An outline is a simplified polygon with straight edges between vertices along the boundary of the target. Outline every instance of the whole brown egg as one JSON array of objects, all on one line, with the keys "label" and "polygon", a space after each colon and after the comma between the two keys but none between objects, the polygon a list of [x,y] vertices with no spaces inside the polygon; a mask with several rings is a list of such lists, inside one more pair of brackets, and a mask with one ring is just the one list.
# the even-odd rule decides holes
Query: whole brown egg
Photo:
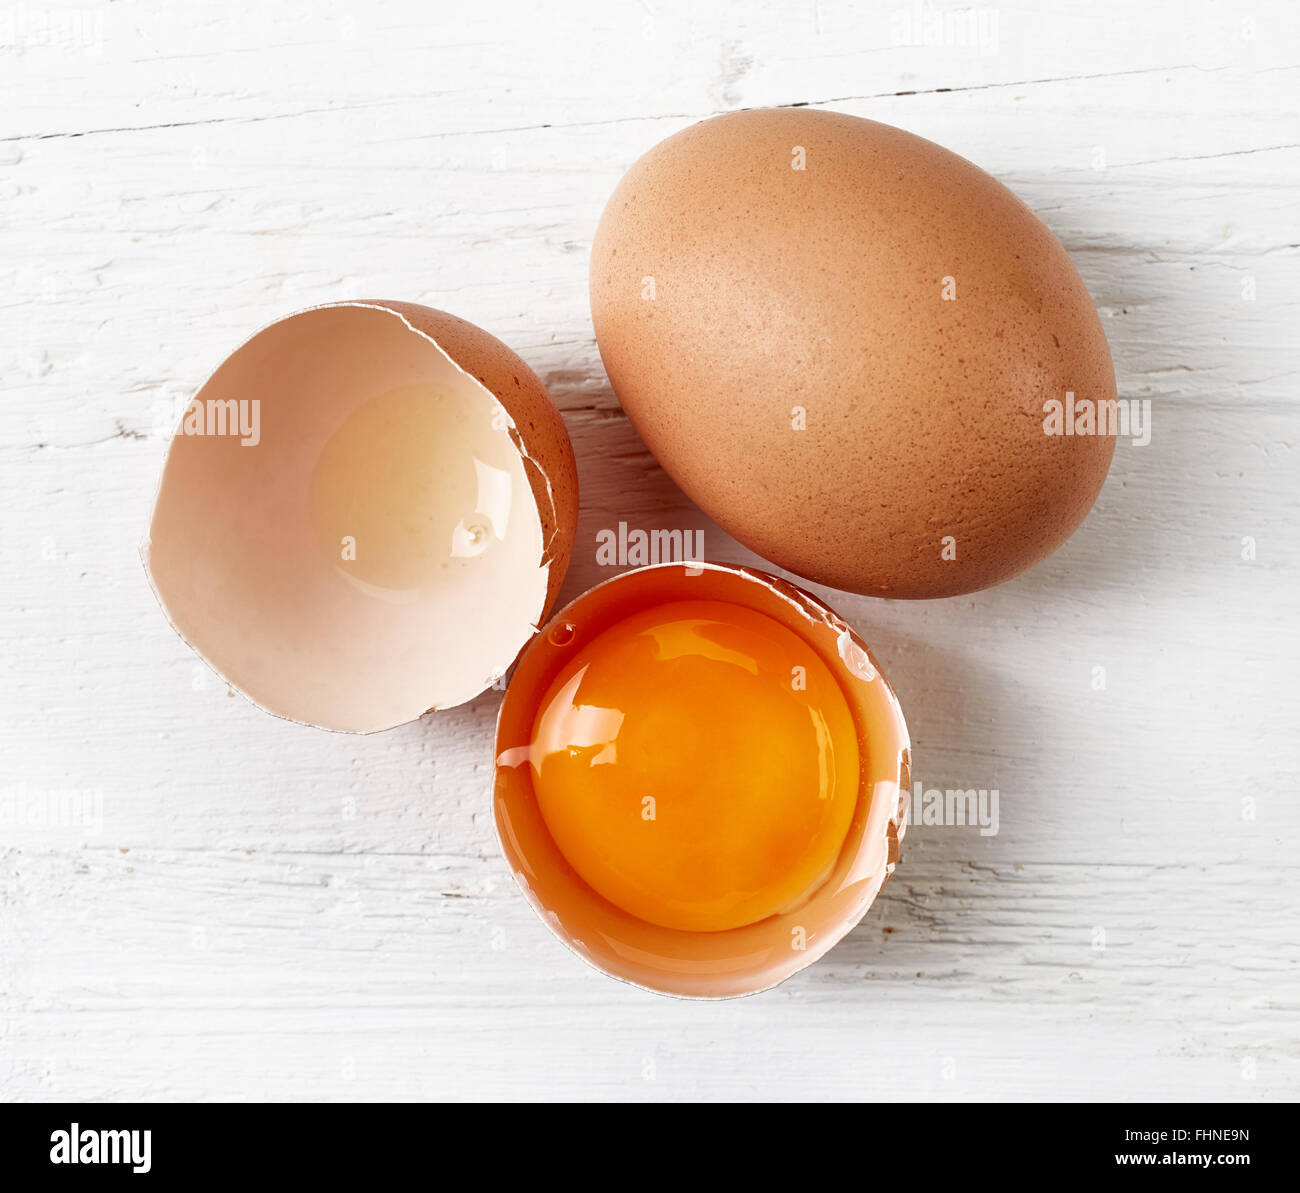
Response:
[{"label": "whole brown egg", "polygon": [[[1010,190],[966,160],[913,134],[865,119],[813,109],[741,111],[698,123],[657,145],[631,167],[607,205],[594,242],[590,276],[593,319],[601,356],[618,398],[643,440],[682,489],[725,530],[766,559],[820,584],[887,597],[928,598],[967,593],[1008,579],[1060,547],[1086,515],[1107,476],[1115,435],[1094,433],[1115,411],[1114,371],[1098,314],[1060,242]],[[1091,407],[1094,418],[1069,421]]]}]

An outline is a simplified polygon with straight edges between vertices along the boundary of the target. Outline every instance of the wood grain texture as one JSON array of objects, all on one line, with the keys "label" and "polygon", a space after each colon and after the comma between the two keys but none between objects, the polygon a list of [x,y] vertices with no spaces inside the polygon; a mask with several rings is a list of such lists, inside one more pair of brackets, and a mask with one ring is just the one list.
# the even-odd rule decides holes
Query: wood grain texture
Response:
[{"label": "wood grain texture", "polygon": [[[9,1098],[1130,1098],[1243,1100],[1300,1096],[1296,838],[1300,833],[1297,390],[1300,19],[1293,5],[1070,3],[977,9],[984,33],[915,45],[909,5],[787,4],[479,4],[447,21],[417,3],[239,5],[139,3],[23,4],[0,15],[0,527],[0,1093]],[[721,1004],[684,1004],[626,988],[586,968],[554,941],[517,895],[493,838],[488,797],[495,696],[388,733],[357,739],[281,723],[232,696],[167,629],[135,558],[174,409],[252,329],[301,306],[347,297],[395,297],[442,307],[483,326],[523,355],[562,406],[579,460],[583,510],[566,599],[609,573],[595,562],[595,532],[611,526],[703,528],[708,556],[754,562],[677,492],[620,415],[593,344],[586,295],[586,252],[604,200],[629,162],[663,136],[716,111],[776,103],[814,103],[900,125],[962,153],[1012,186],[1063,240],[1102,312],[1123,396],[1152,399],[1151,445],[1120,444],[1099,504],[1065,549],[1014,582],[967,598],[916,604],[822,593],[864,634],[899,691],[925,786],[999,789],[1001,830],[913,825],[898,873],[865,922],[825,960],[770,994]]]}]

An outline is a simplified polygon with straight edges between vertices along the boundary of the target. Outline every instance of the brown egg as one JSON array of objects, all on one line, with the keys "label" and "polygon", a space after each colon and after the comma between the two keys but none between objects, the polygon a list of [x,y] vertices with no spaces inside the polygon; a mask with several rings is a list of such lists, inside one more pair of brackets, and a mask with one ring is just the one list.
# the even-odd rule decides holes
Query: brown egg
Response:
[{"label": "brown egg", "polygon": [[142,557],[159,600],[173,626],[225,680],[263,708],[290,719],[336,730],[374,731],[471,699],[498,680],[537,629],[558,592],[570,558],[577,513],[577,483],[572,450],[561,418],[539,380],[518,356],[490,334],[447,313],[405,303],[357,302],[318,307],[289,316],[258,332],[227,359],[193,398],[171,443]]},{"label": "brown egg", "polygon": [[966,593],[1007,580],[1059,547],[1082,521],[1104,483],[1114,436],[1047,434],[1048,402],[1113,402],[1116,387],[1107,343],[1089,295],[1059,242],[1014,194],[971,163],[926,140],[886,125],[822,110],[782,109],[738,112],[699,123],[659,144],[632,166],[609,201],[595,238],[590,276],[593,320],[605,368],[626,413],[667,472],[720,526],[762,556],[817,583],[887,597],[926,598]]}]

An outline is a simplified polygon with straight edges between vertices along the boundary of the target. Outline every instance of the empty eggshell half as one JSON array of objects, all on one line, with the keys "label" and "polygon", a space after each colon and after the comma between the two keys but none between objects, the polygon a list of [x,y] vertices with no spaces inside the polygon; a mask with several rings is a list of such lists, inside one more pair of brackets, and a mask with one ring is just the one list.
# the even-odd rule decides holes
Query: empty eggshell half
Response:
[{"label": "empty eggshell half", "polygon": [[258,332],[223,363],[192,400],[171,442],[142,555],[152,586],[172,625],[227,682],[273,714],[330,730],[378,731],[466,701],[498,681],[546,615],[568,567],[577,515],[577,470],[564,424],[542,384],[518,356],[488,333],[447,313],[402,302],[352,302],[303,310]]}]

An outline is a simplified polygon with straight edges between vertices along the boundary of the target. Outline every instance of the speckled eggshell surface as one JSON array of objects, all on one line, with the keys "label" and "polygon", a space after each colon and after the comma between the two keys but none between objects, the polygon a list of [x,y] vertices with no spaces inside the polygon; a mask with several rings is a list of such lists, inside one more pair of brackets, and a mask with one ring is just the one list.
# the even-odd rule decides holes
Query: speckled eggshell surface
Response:
[{"label": "speckled eggshell surface", "polygon": [[737,112],[699,123],[660,143],[632,166],[609,201],[595,238],[590,277],[593,320],[605,369],[630,420],[669,474],[720,526],[763,557],[817,583],[887,597],[930,598],[974,591],[1008,579],[1059,547],[1086,516],[1104,481],[1114,447],[1113,435],[1047,435],[1045,401],[1113,401],[1116,385],[1107,343],[1091,299],[1060,243],[1014,194],[965,159],[905,131],[859,118],[810,108]]}]

